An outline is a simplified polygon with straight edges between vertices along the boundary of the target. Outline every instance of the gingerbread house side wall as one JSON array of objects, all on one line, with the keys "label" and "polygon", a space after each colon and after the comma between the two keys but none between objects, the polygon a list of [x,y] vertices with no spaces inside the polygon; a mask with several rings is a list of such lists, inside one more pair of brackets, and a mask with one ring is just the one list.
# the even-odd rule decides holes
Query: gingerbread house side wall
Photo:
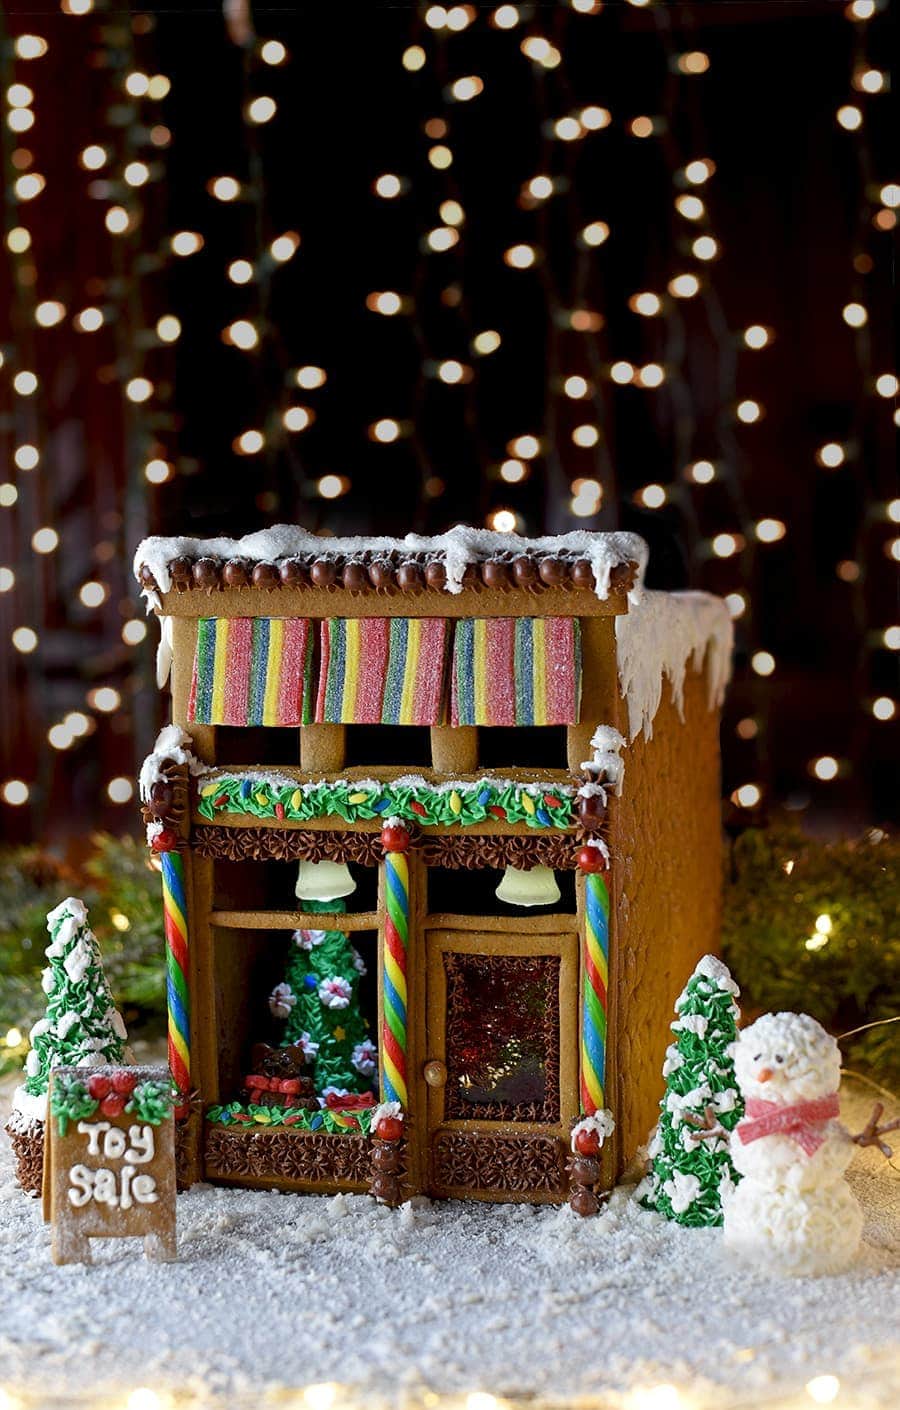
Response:
[{"label": "gingerbread house side wall", "polygon": [[718,952],[720,941],[722,846],[719,747],[719,710],[709,708],[706,673],[689,672],[684,686],[684,722],[679,717],[666,684],[650,742],[640,736],[625,749],[624,793],[611,806],[614,912],[612,959],[612,1034],[613,1084],[609,1099],[617,1121],[619,1172],[624,1169],[655,1123],[664,1086],[661,1072],[675,1001],[700,956]]}]

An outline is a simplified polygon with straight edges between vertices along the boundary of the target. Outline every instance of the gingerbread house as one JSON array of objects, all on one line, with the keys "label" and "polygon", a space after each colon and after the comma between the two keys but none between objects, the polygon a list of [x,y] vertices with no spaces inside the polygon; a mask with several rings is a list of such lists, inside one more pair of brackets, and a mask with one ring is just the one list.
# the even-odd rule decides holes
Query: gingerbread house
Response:
[{"label": "gingerbread house", "polygon": [[[161,625],[159,684],[171,683],[172,720],[141,773],[145,821],[163,872],[170,996],[170,1065],[184,1094],[179,1137],[183,1178],[306,1191],[372,1190],[390,1202],[421,1191],[439,1197],[554,1202],[576,1193],[583,1209],[622,1172],[654,1122],[672,1002],[698,958],[718,947],[720,859],[718,712],[730,668],[731,626],[725,604],[704,594],[644,591],[645,544],[635,535],[579,533],[534,540],[461,528],[436,538],[330,539],[282,526],[238,540],[147,539],[136,552],[135,574]],[[338,1002],[368,1036],[352,1050],[362,1076],[352,1091],[318,1077],[310,1032],[288,1045],[277,1020],[305,1001]],[[342,991],[319,972],[285,984],[296,949],[339,936],[351,943],[358,977]],[[571,1131],[586,1116],[599,1134],[586,1158],[569,1159]]]}]

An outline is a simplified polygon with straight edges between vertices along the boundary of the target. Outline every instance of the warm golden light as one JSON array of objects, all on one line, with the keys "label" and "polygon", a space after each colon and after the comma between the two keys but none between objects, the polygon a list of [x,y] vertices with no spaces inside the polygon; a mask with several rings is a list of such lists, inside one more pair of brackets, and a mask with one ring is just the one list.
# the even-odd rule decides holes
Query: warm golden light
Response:
[{"label": "warm golden light", "polygon": [[534,247],[526,244],[518,244],[507,249],[504,253],[504,261],[509,267],[520,270],[531,268],[536,263],[536,253]]},{"label": "warm golden light", "polygon": [[304,390],[314,390],[324,385],[327,379],[327,375],[324,369],[318,366],[306,365],[296,370],[295,378],[296,384]]},{"label": "warm golden light", "polygon": [[424,67],[426,60],[425,50],[420,45],[411,45],[403,53],[401,62],[404,68],[410,72],[416,72],[420,70]]},{"label": "warm golden light", "polygon": [[95,306],[89,306],[79,312],[76,316],[74,322],[77,331],[88,333],[98,331],[103,325],[105,321],[103,311]]},{"label": "warm golden light", "polygon": [[174,254],[180,257],[186,257],[198,252],[203,247],[204,239],[198,232],[184,230],[176,233],[171,237],[170,246]]},{"label": "warm golden light", "polygon": [[507,448],[511,455],[520,459],[527,460],[535,458],[540,453],[541,445],[539,439],[530,433],[516,437],[509,442]]},{"label": "warm golden light", "polygon": [[23,60],[33,60],[44,56],[48,50],[48,44],[44,37],[33,34],[22,34],[15,40],[15,52],[17,57]]},{"label": "warm golden light", "polygon": [[767,346],[771,340],[771,333],[764,325],[754,324],[745,329],[743,336],[744,343],[749,349],[759,350]]},{"label": "warm golden light", "polygon": [[109,233],[116,235],[126,233],[130,225],[130,217],[128,212],[124,207],[116,205],[109,208],[105,216],[105,225]]},{"label": "warm golden light", "polygon": [[83,584],[79,592],[79,599],[86,608],[96,608],[100,606],[107,600],[108,590],[104,584],[95,580],[91,580]]},{"label": "warm golden light", "polygon": [[300,236],[295,232],[289,231],[273,240],[270,246],[270,253],[277,262],[286,262],[295,254],[300,245]]},{"label": "warm golden light", "polygon": [[648,291],[633,295],[629,300],[629,307],[641,316],[650,317],[656,316],[662,308],[662,302],[658,295]]},{"label": "warm golden light", "polygon": [[554,135],[560,140],[567,142],[579,139],[582,135],[582,126],[577,118],[567,116],[555,121],[553,126]]},{"label": "warm golden light", "polygon": [[580,399],[586,397],[589,393],[590,389],[589,384],[583,376],[577,375],[573,375],[566,378],[563,385],[564,394],[568,397],[574,399]]},{"label": "warm golden light", "polygon": [[757,401],[750,399],[745,399],[738,404],[736,411],[737,416],[740,421],[745,424],[754,424],[759,421],[762,415],[762,407]]},{"label": "warm golden light", "polygon": [[692,298],[699,292],[700,282],[695,274],[681,274],[673,278],[668,285],[668,290],[674,297],[685,298]]},{"label": "warm golden light", "polygon": [[697,196],[684,194],[677,197],[675,201],[676,208],[683,217],[692,221],[701,219],[706,213],[705,203]]},{"label": "warm golden light", "polygon": [[609,227],[604,221],[593,221],[581,230],[581,240],[586,246],[595,247],[602,245],[610,235]]},{"label": "warm golden light", "polygon": [[868,320],[868,315],[867,311],[863,305],[857,302],[851,302],[844,306],[842,313],[843,320],[851,327],[856,328],[864,327]]},{"label": "warm golden light", "polygon": [[460,203],[455,200],[449,199],[441,202],[439,209],[439,213],[444,223],[449,226],[457,226],[462,224],[465,219],[465,213]]},{"label": "warm golden light", "polygon": [[501,345],[501,334],[495,330],[489,329],[476,334],[472,342],[472,348],[475,353],[484,356],[495,352]]},{"label": "warm golden light", "polygon": [[760,803],[762,796],[761,788],[756,783],[747,783],[742,785],[731,794],[732,801],[737,805],[744,808],[753,808]]},{"label": "warm golden light", "polygon": [[284,44],[277,40],[268,40],[261,45],[260,54],[262,61],[271,66],[279,66],[285,61],[287,54]]},{"label": "warm golden light", "polygon": [[13,380],[13,386],[16,393],[22,396],[30,396],[35,392],[38,386],[38,378],[33,372],[23,370],[16,374]]},{"label": "warm golden light", "polygon": [[620,360],[612,364],[610,371],[611,380],[618,385],[625,385],[631,383],[635,375],[635,370],[632,364],[624,360]]},{"label": "warm golden light", "polygon": [[471,100],[482,93],[484,86],[483,81],[476,75],[470,75],[455,80],[450,87],[450,94],[455,101],[466,102]]},{"label": "warm golden light", "polygon": [[383,418],[373,424],[370,430],[371,437],[376,441],[383,444],[388,444],[397,440],[400,433],[400,427],[398,422],[390,418]]},{"label": "warm golden light", "polygon": [[715,259],[719,252],[719,246],[717,241],[712,237],[708,235],[704,235],[697,238],[692,245],[692,251],[696,258],[703,261],[709,261]]},{"label": "warm golden light", "polygon": [[38,646],[38,635],[32,628],[23,626],[14,630],[11,635],[11,640],[14,648],[22,654],[31,654]]},{"label": "warm golden light", "polygon": [[875,389],[878,395],[886,399],[892,398],[896,396],[898,391],[898,380],[895,374],[889,373],[885,373],[878,376],[875,383]]},{"label": "warm golden light", "polygon": [[528,471],[527,466],[520,460],[513,458],[509,458],[500,465],[500,476],[506,482],[511,484],[520,483],[527,477]]},{"label": "warm golden light", "polygon": [[17,779],[11,779],[6,781],[0,791],[5,802],[13,806],[20,806],[26,803],[30,795],[29,787],[24,781]]},{"label": "warm golden light", "polygon": [[871,712],[876,719],[882,722],[886,722],[892,720],[896,713],[896,702],[889,697],[885,696],[881,696],[874,700],[871,707]]},{"label": "warm golden light", "polygon": [[848,104],[839,108],[836,116],[839,124],[845,131],[856,131],[861,127],[863,120],[863,113],[856,105]]},{"label": "warm golden light", "polygon": [[810,769],[815,778],[821,781],[832,781],[837,777],[840,770],[838,760],[832,756],[827,755],[816,758],[810,762]]},{"label": "warm golden light", "polygon": [[265,441],[262,432],[256,429],[248,429],[239,435],[232,446],[238,454],[251,455],[259,453],[263,448]]},{"label": "warm golden light", "polygon": [[429,149],[428,154],[428,160],[431,166],[438,170],[446,170],[452,165],[453,159],[453,155],[451,149],[445,145],[441,144],[437,144]]},{"label": "warm golden light", "polygon": [[28,443],[19,446],[15,449],[13,459],[18,469],[28,472],[36,468],[40,460],[40,455],[36,446]]},{"label": "warm golden light", "polygon": [[754,672],[763,677],[767,677],[773,674],[776,668],[776,662],[774,656],[768,651],[761,650],[754,653],[751,658],[751,666]]},{"label": "warm golden light", "polygon": [[153,384],[148,378],[140,376],[131,379],[126,383],[125,392],[127,399],[134,403],[139,404],[147,401],[153,393],[154,388]]},{"label": "warm golden light", "polygon": [[517,517],[513,510],[505,509],[498,509],[488,516],[489,525],[495,532],[504,533],[513,533],[517,526]]},{"label": "warm golden light", "polygon": [[253,277],[253,266],[247,259],[237,259],[230,263],[227,270],[227,274],[230,281],[238,285],[244,285],[250,282]]},{"label": "warm golden light", "polygon": [[582,127],[589,131],[601,130],[610,125],[612,119],[610,111],[602,106],[590,105],[581,110],[579,118]]},{"label": "warm golden light", "polygon": [[61,302],[54,300],[46,300],[38,304],[35,310],[35,320],[39,326],[47,328],[57,325],[65,316],[66,311],[65,307]]},{"label": "warm golden light", "polygon": [[829,442],[820,447],[816,453],[816,459],[822,467],[830,469],[837,468],[844,463],[846,456],[844,447],[837,442]]},{"label": "warm golden light", "polygon": [[157,321],[156,328],[157,335],[161,342],[169,344],[177,341],[181,333],[181,324],[176,315],[164,315]]},{"label": "warm golden light", "polygon": [[254,324],[248,320],[241,319],[234,322],[225,329],[222,336],[225,341],[242,350],[251,350],[259,344],[259,334]]},{"label": "warm golden light", "polygon": [[680,72],[686,75],[697,75],[705,73],[709,70],[710,62],[709,55],[702,51],[691,51],[678,56],[677,65]]},{"label": "warm golden light", "polygon": [[458,243],[459,235],[457,231],[450,227],[440,226],[430,231],[426,237],[426,244],[431,251],[442,253],[452,248]]},{"label": "warm golden light", "polygon": [[592,448],[599,442],[600,436],[598,427],[589,423],[585,423],[574,428],[571,437],[574,444],[580,448]]},{"label": "warm golden light", "polygon": [[144,466],[144,474],[146,479],[150,484],[159,485],[165,483],[172,477],[172,466],[162,458],[153,458]]},{"label": "warm golden light", "polygon": [[143,641],[147,635],[147,626],[142,620],[135,618],[124,623],[122,627],[121,634],[123,642],[127,645],[136,645]]},{"label": "warm golden light", "polygon": [[760,542],[768,544],[780,541],[785,537],[787,530],[783,521],[773,518],[764,518],[757,522],[755,528],[757,537]]},{"label": "warm golden light", "polygon": [[284,413],[282,419],[285,428],[292,432],[299,432],[308,428],[314,422],[315,414],[311,409],[301,406],[294,406],[287,409]]},{"label": "warm golden light", "polygon": [[227,203],[236,200],[240,194],[241,189],[240,184],[233,176],[221,176],[213,179],[209,184],[207,188],[212,196],[219,201]]},{"label": "warm golden light", "polygon": [[714,536],[711,543],[712,550],[715,556],[721,558],[732,557],[740,551],[741,543],[737,535],[722,532]]},{"label": "warm golden light", "polygon": [[635,495],[636,502],[649,509],[659,509],[667,502],[667,494],[665,488],[660,484],[654,483],[643,487]]},{"label": "warm golden light", "polygon": [[44,176],[35,172],[19,176],[14,183],[14,191],[17,198],[21,201],[29,201],[39,196],[45,188],[46,182]]}]

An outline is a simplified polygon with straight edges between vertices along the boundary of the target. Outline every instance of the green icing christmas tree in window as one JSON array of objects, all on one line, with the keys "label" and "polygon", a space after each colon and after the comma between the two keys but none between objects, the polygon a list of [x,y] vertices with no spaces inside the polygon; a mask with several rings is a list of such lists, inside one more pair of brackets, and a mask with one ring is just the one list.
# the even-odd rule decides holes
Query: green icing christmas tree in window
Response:
[{"label": "green icing christmas tree in window", "polygon": [[677,1223],[696,1227],[722,1224],[722,1202],[738,1179],[729,1155],[728,1133],[736,1126],[743,1110],[734,1071],[731,1046],[736,1042],[739,1011],[735,999],[739,992],[726,966],[712,955],[702,958],[675,1005],[677,1018],[671,1025],[677,1041],[668,1048],[663,1070],[667,1085],[657,1130],[650,1143],[651,1171],[639,1192],[643,1204]]},{"label": "green icing christmas tree in window", "polygon": [[[294,932],[284,981],[277,986],[270,997],[270,1008],[275,1018],[286,1021],[281,1045],[301,1044],[313,1062],[316,1094],[326,1099],[376,1090],[377,1049],[369,1037],[359,1003],[359,983],[366,970],[361,956],[342,930],[302,929]],[[306,911],[333,914],[345,911],[343,900],[319,901],[305,901]]]}]

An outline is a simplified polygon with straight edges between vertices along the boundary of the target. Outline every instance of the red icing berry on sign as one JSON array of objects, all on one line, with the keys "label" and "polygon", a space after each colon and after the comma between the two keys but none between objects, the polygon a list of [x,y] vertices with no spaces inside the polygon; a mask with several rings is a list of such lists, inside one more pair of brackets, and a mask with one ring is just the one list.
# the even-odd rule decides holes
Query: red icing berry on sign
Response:
[{"label": "red icing berry on sign", "polygon": [[583,1155],[595,1155],[600,1152],[601,1145],[599,1133],[595,1130],[587,1129],[578,1132],[575,1137],[574,1142],[577,1152]]},{"label": "red icing berry on sign", "polygon": [[606,861],[600,849],[596,847],[586,846],[580,849],[577,855],[577,866],[583,873],[598,873],[606,870]]},{"label": "red icing berry on sign", "polygon": [[133,1092],[136,1085],[136,1079],[133,1073],[125,1071],[116,1071],[110,1080],[112,1092],[121,1095],[129,1096]]},{"label": "red icing berry on sign", "polygon": [[396,1141],[401,1138],[403,1129],[403,1122],[399,1117],[385,1116],[380,1118],[376,1124],[374,1134],[378,1139],[388,1141]]},{"label": "red icing berry on sign", "polygon": [[113,1092],[101,1099],[100,1106],[100,1111],[102,1115],[109,1117],[118,1117],[123,1113],[126,1102],[126,1096]]},{"label": "red icing berry on sign", "polygon": [[153,837],[151,844],[152,850],[158,853],[166,852],[175,850],[177,846],[178,840],[176,833],[171,829],[164,829]]},{"label": "red icing berry on sign", "polygon": [[381,842],[385,852],[404,852],[408,850],[410,843],[410,837],[406,828],[396,824],[386,824],[381,830]]},{"label": "red icing berry on sign", "polygon": [[98,1074],[90,1077],[87,1084],[89,1095],[96,1100],[101,1100],[107,1096],[112,1090],[112,1084],[110,1078]]}]

